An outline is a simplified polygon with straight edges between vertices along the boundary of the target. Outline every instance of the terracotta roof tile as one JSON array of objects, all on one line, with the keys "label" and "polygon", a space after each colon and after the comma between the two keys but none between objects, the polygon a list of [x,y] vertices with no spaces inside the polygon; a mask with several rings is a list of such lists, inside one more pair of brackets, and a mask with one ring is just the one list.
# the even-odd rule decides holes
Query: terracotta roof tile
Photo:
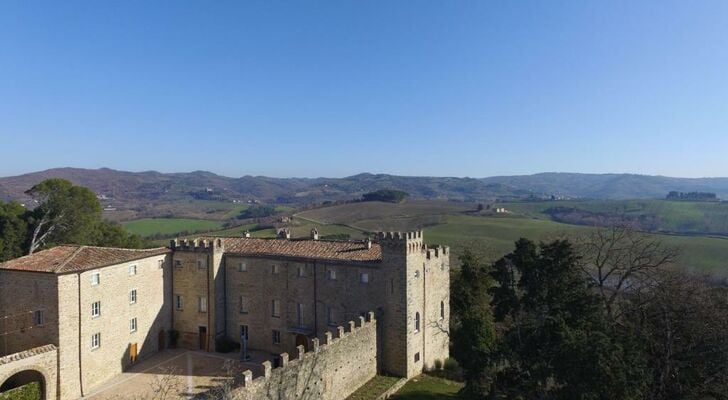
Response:
[{"label": "terracotta roof tile", "polygon": [[78,272],[87,270],[126,262],[167,253],[171,251],[167,248],[141,249],[129,249],[71,245],[61,245],[26,256],[0,263],[0,269],[52,273]]},{"label": "terracotta roof tile", "polygon": [[223,238],[226,253],[266,256],[277,256],[351,262],[378,262],[382,261],[381,246],[377,243],[373,243],[370,249],[364,242],[354,241],[340,241],[301,239],[270,239],[248,238]]}]

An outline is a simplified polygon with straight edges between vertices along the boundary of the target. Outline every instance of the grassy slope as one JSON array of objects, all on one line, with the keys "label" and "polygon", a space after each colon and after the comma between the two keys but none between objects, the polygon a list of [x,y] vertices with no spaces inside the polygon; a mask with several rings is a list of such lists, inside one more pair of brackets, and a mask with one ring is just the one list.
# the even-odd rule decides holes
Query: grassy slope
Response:
[{"label": "grassy slope", "polygon": [[191,232],[200,231],[204,231],[218,229],[222,227],[222,223],[217,221],[194,219],[172,218],[146,218],[123,223],[124,227],[130,232],[144,236],[148,236],[156,234],[173,234],[185,231]]},{"label": "grassy slope", "polygon": [[456,382],[447,380],[426,375],[420,375],[407,383],[395,396],[391,397],[392,400],[424,400],[447,399],[456,399],[458,391],[462,388],[463,384]]},{"label": "grassy slope", "polygon": [[685,202],[661,200],[636,200],[608,201],[591,200],[587,201],[554,201],[507,203],[498,204],[513,212],[527,215],[538,218],[549,218],[542,211],[552,207],[571,207],[593,212],[606,212],[636,216],[646,214],[653,214],[659,217],[658,230],[669,232],[698,233],[728,233],[728,203],[706,202]]}]

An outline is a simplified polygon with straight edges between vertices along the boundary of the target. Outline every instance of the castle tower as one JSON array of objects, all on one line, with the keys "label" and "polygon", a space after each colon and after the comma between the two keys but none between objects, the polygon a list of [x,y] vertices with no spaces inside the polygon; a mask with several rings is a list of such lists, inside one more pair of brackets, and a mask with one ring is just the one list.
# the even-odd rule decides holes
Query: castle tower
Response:
[{"label": "castle tower", "polygon": [[448,356],[449,338],[447,332],[449,321],[449,249],[445,247],[428,248],[424,243],[422,230],[412,232],[385,232],[377,235],[382,251],[383,268],[386,278],[385,306],[380,319],[383,331],[381,357],[384,367],[388,372],[407,377],[414,376],[433,366],[436,360],[444,361]]}]

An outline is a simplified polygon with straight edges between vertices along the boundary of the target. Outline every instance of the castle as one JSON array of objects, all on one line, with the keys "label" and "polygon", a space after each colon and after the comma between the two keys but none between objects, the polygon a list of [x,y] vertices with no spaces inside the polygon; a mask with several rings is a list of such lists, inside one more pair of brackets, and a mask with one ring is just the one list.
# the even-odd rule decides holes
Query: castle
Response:
[{"label": "castle", "polygon": [[449,290],[449,248],[424,244],[422,231],[379,233],[373,240],[353,241],[322,240],[314,228],[309,238],[292,239],[289,232],[283,229],[276,240],[245,237],[204,237],[193,240],[172,240],[169,247],[139,250],[69,245],[59,246],[0,264],[0,391],[34,379],[42,382],[45,399],[75,399],[83,396],[139,361],[172,345],[211,353],[221,341],[234,341],[249,349],[276,355],[274,364],[265,362],[260,378],[247,371],[236,399],[265,398],[273,383],[286,386],[286,379],[311,369],[309,354],[316,354],[318,377],[308,388],[285,388],[288,397],[299,396],[302,389],[316,392],[316,398],[343,399],[379,372],[410,378],[448,358]]}]

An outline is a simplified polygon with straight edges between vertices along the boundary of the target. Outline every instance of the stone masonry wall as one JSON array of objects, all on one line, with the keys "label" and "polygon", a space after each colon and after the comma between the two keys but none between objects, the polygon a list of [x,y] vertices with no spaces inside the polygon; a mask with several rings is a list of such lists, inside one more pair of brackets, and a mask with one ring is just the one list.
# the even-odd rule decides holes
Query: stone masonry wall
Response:
[{"label": "stone masonry wall", "polygon": [[44,399],[56,399],[57,369],[57,350],[54,345],[51,344],[0,357],[0,387],[10,378],[17,373],[30,370],[38,372],[42,374],[44,379]]},{"label": "stone masonry wall", "polygon": [[269,361],[262,364],[263,376],[254,379],[251,371],[243,372],[244,386],[233,391],[233,400],[258,400],[262,399],[279,400],[291,399],[332,400],[344,399],[375,376],[377,371],[377,325],[373,312],[368,312],[368,322],[364,317],[360,317],[358,323],[350,321],[347,328],[338,327],[336,338],[327,332],[323,344],[319,345],[319,339],[312,339],[312,350],[307,353],[302,345],[297,348],[298,353],[295,360],[290,360],[287,353],[281,354],[281,367],[273,369]]}]

